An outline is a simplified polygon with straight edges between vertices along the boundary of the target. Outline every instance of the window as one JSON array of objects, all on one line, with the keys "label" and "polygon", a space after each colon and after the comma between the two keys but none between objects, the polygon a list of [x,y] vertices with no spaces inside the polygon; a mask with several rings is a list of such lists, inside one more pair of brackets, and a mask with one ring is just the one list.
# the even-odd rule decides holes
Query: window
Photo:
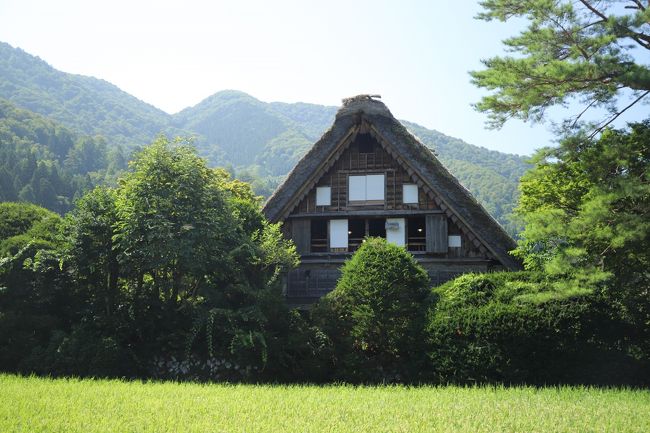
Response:
[{"label": "window", "polygon": [[367,134],[358,134],[356,138],[356,142],[358,145],[359,153],[374,153],[374,147],[375,141],[371,135],[366,133]]},{"label": "window", "polygon": [[343,249],[343,251],[346,251],[348,246],[348,219],[340,219],[338,220],[330,220],[329,225],[329,245],[332,250],[339,249]]},{"label": "window", "polygon": [[327,220],[322,220],[311,220],[311,239],[310,252],[328,252],[328,241]]},{"label": "window", "polygon": [[448,236],[448,247],[452,248],[457,247],[461,247],[461,236],[459,235],[452,235]]},{"label": "window", "polygon": [[354,176],[349,176],[349,189],[349,202],[372,202],[368,204],[379,204],[384,202],[385,182],[385,174],[372,174],[374,175]]},{"label": "window", "polygon": [[316,206],[331,206],[331,187],[326,186],[324,187],[317,187],[316,192]]},{"label": "window", "polygon": [[426,228],[425,217],[412,217],[407,219],[407,246],[409,251],[426,251]]},{"label": "window", "polygon": [[359,248],[363,240],[366,235],[366,219],[350,219],[348,225],[348,251],[354,251]]},{"label": "window", "polygon": [[349,201],[366,201],[366,176],[349,176]]},{"label": "window", "polygon": [[386,238],[386,220],[382,218],[377,218],[373,219],[368,219],[368,236]]},{"label": "window", "polygon": [[418,186],[414,184],[403,184],[403,204],[418,204]]}]

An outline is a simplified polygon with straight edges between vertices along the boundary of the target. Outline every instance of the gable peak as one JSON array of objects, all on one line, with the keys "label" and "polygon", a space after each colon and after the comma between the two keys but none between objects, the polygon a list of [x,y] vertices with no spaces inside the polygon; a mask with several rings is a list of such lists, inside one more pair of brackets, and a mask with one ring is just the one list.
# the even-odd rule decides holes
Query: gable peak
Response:
[{"label": "gable peak", "polygon": [[382,96],[373,94],[362,94],[342,99],[342,105],[336,115],[337,118],[350,115],[357,115],[362,113],[370,115],[378,115],[391,118],[393,117],[389,110],[384,103],[378,100]]}]

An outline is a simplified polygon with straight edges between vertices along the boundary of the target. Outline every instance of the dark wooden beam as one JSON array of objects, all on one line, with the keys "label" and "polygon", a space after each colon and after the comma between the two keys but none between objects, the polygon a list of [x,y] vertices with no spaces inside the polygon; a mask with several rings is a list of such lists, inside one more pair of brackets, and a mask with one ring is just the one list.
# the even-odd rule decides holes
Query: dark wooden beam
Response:
[{"label": "dark wooden beam", "polygon": [[440,210],[423,210],[415,209],[409,210],[405,209],[399,210],[392,210],[378,209],[376,210],[347,210],[324,212],[315,212],[301,213],[289,215],[287,219],[301,218],[320,217],[330,218],[351,217],[376,216],[384,216],[388,217],[417,215],[436,214],[444,214],[444,212]]}]

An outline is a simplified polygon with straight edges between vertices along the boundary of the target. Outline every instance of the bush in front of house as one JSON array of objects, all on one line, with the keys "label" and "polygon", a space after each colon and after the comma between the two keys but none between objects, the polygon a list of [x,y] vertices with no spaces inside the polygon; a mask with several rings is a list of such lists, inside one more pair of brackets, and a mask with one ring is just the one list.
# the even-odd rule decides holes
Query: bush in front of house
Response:
[{"label": "bush in front of house", "polygon": [[423,371],[423,341],[422,334],[429,279],[425,271],[407,251],[380,238],[367,238],[360,248],[342,268],[342,275],[335,289],[314,307],[312,317],[330,338],[333,346],[332,365],[333,379],[356,382],[393,381],[415,381]]},{"label": "bush in front of house", "polygon": [[531,384],[578,383],[639,385],[648,381],[647,360],[635,350],[628,337],[633,326],[625,320],[624,314],[608,301],[604,291],[579,288],[569,288],[536,273],[467,274],[434,289],[427,319],[428,353],[434,380],[444,383],[524,383]]}]

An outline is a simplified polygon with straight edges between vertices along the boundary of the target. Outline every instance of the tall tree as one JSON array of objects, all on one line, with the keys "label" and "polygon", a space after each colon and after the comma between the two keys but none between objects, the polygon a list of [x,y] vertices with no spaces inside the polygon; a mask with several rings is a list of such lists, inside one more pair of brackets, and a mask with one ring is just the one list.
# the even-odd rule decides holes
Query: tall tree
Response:
[{"label": "tall tree", "polygon": [[[560,278],[559,283],[565,289],[602,289],[601,293],[610,297],[612,307],[625,306],[635,330],[643,334],[638,339],[646,354],[650,353],[647,332],[650,322],[650,258],[647,246],[650,239],[650,191],[648,178],[650,162],[650,121],[629,125],[628,130],[612,130],[608,125],[632,106],[650,100],[650,65],[642,63],[650,50],[650,2],[637,0],[600,1],[580,0],[486,0],[481,3],[485,10],[478,18],[505,21],[515,17],[528,20],[529,26],[518,35],[503,42],[514,55],[485,60],[486,70],[471,73],[475,84],[493,92],[475,106],[488,114],[492,125],[498,127],[512,117],[532,121],[544,120],[547,108],[578,99],[585,105],[583,110],[565,121],[564,138],[557,148],[540,150],[533,158],[534,168],[523,177],[520,185],[521,195],[517,211],[526,225],[515,254],[522,258],[528,269],[540,270]],[[586,128],[579,118],[593,107],[607,108],[609,114],[601,121]]]},{"label": "tall tree", "polygon": [[[485,10],[477,17],[486,21],[496,20],[504,21],[516,18],[528,20],[528,27],[518,35],[505,40],[504,44],[513,56],[493,57],[483,61],[487,69],[471,73],[475,84],[492,92],[475,105],[478,110],[488,113],[490,126],[499,127],[510,118],[518,118],[527,121],[539,121],[543,119],[547,108],[557,105],[564,105],[576,97],[584,106],[584,110],[566,121],[566,126],[576,126],[584,113],[591,108],[600,107],[607,109],[608,115],[592,128],[593,136],[633,105],[647,98],[650,91],[650,65],[641,63],[640,59],[650,51],[650,3],[639,0],[598,1],[592,0],[487,0],[480,3]],[[630,100],[621,102],[621,96]]]},{"label": "tall tree", "polygon": [[648,176],[650,160],[650,120],[644,123],[631,125],[631,132],[605,130],[599,140],[591,140],[583,136],[574,136],[565,140],[560,148],[543,150],[535,157],[536,167],[521,178],[522,195],[516,211],[523,219],[526,225],[516,252],[524,261],[527,267],[561,275],[570,275],[580,271],[585,278],[594,279],[612,276],[624,287],[650,287],[650,252],[647,247],[650,240],[650,185]]},{"label": "tall tree", "polygon": [[232,261],[232,247],[239,244],[238,239],[241,235],[241,229],[232,217],[230,205],[205,162],[197,156],[193,148],[182,143],[170,143],[165,137],[160,137],[152,145],[145,148],[131,164],[132,171],[123,178],[117,196],[117,230],[116,237],[119,259],[124,269],[134,281],[136,290],[146,289],[150,296],[164,300],[173,308],[183,299],[195,295],[208,280],[207,275],[229,275],[236,266]]}]

